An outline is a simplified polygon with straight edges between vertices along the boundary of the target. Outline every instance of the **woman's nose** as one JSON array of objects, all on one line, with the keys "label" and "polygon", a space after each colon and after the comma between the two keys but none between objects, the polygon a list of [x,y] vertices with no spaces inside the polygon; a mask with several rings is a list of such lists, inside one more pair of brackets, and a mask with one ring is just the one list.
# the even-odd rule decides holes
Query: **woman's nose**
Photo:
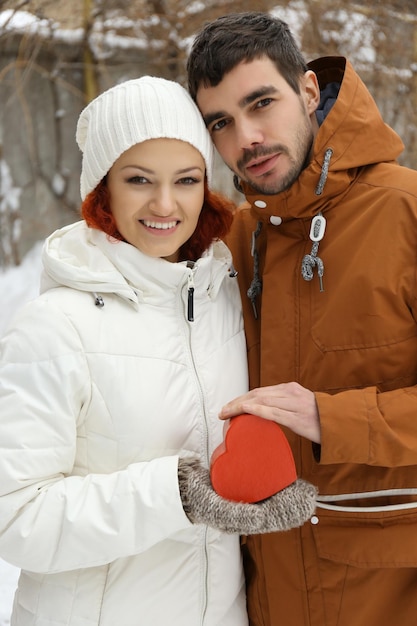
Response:
[{"label": "woman's nose", "polygon": [[165,187],[164,188],[160,187],[155,195],[152,208],[159,215],[163,216],[172,214],[176,209],[176,201],[174,192],[171,188]]}]

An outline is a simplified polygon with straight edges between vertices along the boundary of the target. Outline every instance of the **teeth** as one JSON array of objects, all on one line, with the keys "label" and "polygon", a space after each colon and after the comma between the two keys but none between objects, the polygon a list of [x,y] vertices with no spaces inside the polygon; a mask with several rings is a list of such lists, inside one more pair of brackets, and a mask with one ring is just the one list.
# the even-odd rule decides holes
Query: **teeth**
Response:
[{"label": "teeth", "polygon": [[148,227],[150,228],[161,229],[161,230],[173,228],[176,226],[177,222],[175,221],[169,222],[165,222],[161,223],[147,220],[143,220],[143,224]]}]

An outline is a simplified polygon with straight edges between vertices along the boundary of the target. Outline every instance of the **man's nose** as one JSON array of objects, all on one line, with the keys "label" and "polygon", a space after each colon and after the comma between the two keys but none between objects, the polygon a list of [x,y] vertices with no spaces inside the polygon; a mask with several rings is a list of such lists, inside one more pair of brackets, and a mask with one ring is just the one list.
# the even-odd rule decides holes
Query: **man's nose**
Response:
[{"label": "man's nose", "polygon": [[250,121],[246,120],[242,120],[236,124],[237,144],[240,149],[249,149],[255,145],[263,143],[264,139],[263,134],[261,130],[258,125]]}]

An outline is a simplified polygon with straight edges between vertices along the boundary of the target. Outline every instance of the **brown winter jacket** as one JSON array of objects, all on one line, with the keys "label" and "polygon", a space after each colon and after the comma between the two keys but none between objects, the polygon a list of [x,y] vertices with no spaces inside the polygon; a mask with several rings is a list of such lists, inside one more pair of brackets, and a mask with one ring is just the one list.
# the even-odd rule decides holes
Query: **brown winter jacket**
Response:
[{"label": "brown winter jacket", "polygon": [[[252,387],[295,381],[316,392],[322,435],[320,448],[286,430],[294,453],[299,475],[317,485],[323,502],[314,518],[299,530],[247,538],[244,547],[251,626],[412,626],[417,618],[417,466],[417,172],[401,167],[395,161],[404,147],[398,136],[384,123],[366,87],[345,58],[322,58],[309,65],[318,74],[321,90],[329,82],[342,83],[337,100],[315,137],[313,160],[289,190],[274,196],[262,196],[244,185],[249,206],[237,213],[230,242],[242,291]],[[312,281],[304,280],[300,271],[304,255],[311,253],[310,228],[312,217],[321,211],[328,223],[317,253],[324,264],[323,292],[314,266]],[[252,233],[262,223],[256,242],[263,293],[256,297],[257,321],[246,293],[253,279],[254,261],[250,253]],[[378,497],[355,499],[359,493],[378,491]],[[282,217],[281,225],[271,225],[271,215]],[[266,208],[255,207],[257,199],[266,202]]]}]

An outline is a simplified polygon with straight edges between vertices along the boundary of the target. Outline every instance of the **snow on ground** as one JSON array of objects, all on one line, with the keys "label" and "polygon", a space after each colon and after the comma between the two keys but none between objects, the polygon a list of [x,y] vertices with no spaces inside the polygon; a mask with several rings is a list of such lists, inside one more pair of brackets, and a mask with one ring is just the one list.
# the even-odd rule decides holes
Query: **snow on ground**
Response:
[{"label": "snow on ground", "polygon": [[[0,271],[0,292],[1,296],[0,317],[0,336],[2,336],[15,311],[28,301],[36,296],[39,291],[39,280],[41,268],[40,255],[43,242],[39,242],[24,258],[20,266]],[[19,570],[11,565],[0,559],[0,626],[9,626],[14,593],[16,588]]]}]

